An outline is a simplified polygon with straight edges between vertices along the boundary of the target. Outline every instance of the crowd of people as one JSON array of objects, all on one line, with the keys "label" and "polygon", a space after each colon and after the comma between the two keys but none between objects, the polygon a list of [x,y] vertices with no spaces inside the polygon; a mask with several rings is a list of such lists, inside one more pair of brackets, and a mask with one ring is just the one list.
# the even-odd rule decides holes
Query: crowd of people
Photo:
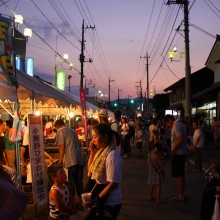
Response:
[{"label": "crowd of people", "polygon": [[[88,119],[88,135],[86,139],[82,121],[79,121],[75,130],[66,125],[63,119],[53,120],[49,120],[44,127],[44,136],[54,138],[59,151],[58,163],[54,163],[53,158],[45,152],[45,157],[51,160],[52,165],[48,167],[48,174],[50,186],[49,197],[49,219],[67,219],[79,210],[88,210],[85,219],[103,219],[106,214],[112,219],[116,219],[120,211],[122,204],[122,198],[121,185],[123,165],[123,159],[129,160],[131,150],[131,146],[136,148],[136,157],[140,158],[144,157],[142,148],[147,142],[148,182],[148,197],[149,201],[153,201],[155,192],[156,203],[160,202],[162,183],[164,176],[163,164],[166,158],[171,158],[171,175],[176,179],[177,197],[178,201],[185,201],[185,173],[188,168],[188,154],[193,152],[194,158],[194,165],[193,172],[198,172],[202,171],[202,163],[201,150],[204,146],[205,137],[204,130],[204,124],[202,120],[194,120],[192,124],[193,134],[191,137],[184,120],[167,114],[162,120],[152,119],[150,125],[146,126],[146,123],[139,117],[133,119],[123,116],[119,110],[115,110],[113,122],[108,120],[108,114],[106,110],[100,110],[98,120],[94,119]],[[4,121],[0,119],[0,157],[1,167],[6,166],[16,172],[15,153],[15,147],[11,136],[12,120]],[[23,131],[21,149],[21,167],[26,168],[28,159],[25,156],[25,151],[28,156],[28,148],[29,144],[28,135],[28,128],[23,124],[21,132]],[[220,124],[214,117],[211,127],[216,146],[218,148]],[[82,198],[83,192],[92,192],[92,199],[90,203],[83,203]],[[88,156],[85,161],[82,155],[82,136],[88,150]],[[85,188],[83,176],[85,168],[88,172],[88,181]]]}]

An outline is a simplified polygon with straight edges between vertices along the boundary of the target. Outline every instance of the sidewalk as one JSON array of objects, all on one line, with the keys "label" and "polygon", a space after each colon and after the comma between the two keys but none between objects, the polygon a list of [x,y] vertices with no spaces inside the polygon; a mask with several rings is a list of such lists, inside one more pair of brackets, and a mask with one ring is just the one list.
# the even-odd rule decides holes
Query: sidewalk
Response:
[{"label": "sidewalk", "polygon": [[[210,148],[204,147],[202,150],[202,168],[205,173],[206,171],[212,163],[220,162],[220,148],[208,147]],[[193,156],[194,155],[190,155],[189,160],[190,163],[194,165]]]}]

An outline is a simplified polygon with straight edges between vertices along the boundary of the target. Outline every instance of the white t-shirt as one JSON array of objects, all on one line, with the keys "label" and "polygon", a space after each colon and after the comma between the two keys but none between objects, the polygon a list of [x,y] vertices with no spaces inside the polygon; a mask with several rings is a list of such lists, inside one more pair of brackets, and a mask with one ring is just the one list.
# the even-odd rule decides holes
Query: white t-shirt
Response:
[{"label": "white t-shirt", "polygon": [[[204,136],[202,130],[199,128],[194,131],[193,140],[193,146],[198,147],[196,148],[200,148],[203,147],[204,143]],[[199,137],[200,139],[197,145],[195,146],[196,141]]]},{"label": "white t-shirt", "polygon": [[118,187],[112,191],[107,200],[105,204],[106,205],[114,205],[121,204],[122,202],[121,184],[122,174],[123,165],[123,161],[118,150],[112,150],[108,155],[106,159],[106,169],[107,181],[110,182],[119,183]]}]

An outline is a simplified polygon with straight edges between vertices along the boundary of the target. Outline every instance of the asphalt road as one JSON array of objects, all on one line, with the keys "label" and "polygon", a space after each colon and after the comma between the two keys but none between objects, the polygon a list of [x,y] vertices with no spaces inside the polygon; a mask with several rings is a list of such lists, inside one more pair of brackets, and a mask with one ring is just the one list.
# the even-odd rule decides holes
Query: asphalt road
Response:
[{"label": "asphalt road", "polygon": [[[122,184],[123,202],[122,208],[117,220],[177,220],[200,220],[200,207],[203,190],[207,183],[204,177],[204,172],[195,173],[191,171],[193,167],[191,157],[189,157],[189,170],[186,176],[186,185],[185,190],[186,200],[183,202],[173,200],[177,192],[176,188],[175,179],[171,177],[170,170],[170,158],[165,162],[164,167],[166,171],[166,177],[162,184],[161,203],[157,204],[154,202],[149,202],[147,199],[147,171],[146,146],[144,149],[144,157],[140,159],[136,157],[135,148],[132,147],[131,155],[129,159],[124,159],[124,164]],[[220,161],[220,149],[209,148],[211,149],[204,149],[203,151],[204,169],[206,169],[210,163]],[[85,212],[80,211],[75,215],[70,218],[73,220],[78,220],[83,219]]]},{"label": "asphalt road", "polygon": [[[203,190],[207,183],[204,177],[204,172],[195,173],[191,171],[193,167],[192,164],[193,161],[191,155],[189,158],[189,170],[186,176],[186,185],[185,189],[186,201],[182,202],[173,200],[177,192],[176,188],[175,179],[170,176],[170,159],[167,159],[164,165],[164,168],[166,172],[166,177],[162,184],[161,203],[157,204],[154,202],[149,202],[147,199],[147,166],[146,151],[147,147],[145,145],[144,150],[144,157],[140,159],[136,157],[135,147],[132,147],[130,158],[124,159],[124,163],[122,183],[122,187],[123,201],[122,208],[117,220],[190,220],[200,220],[200,207]],[[203,157],[203,167],[205,171],[212,162],[220,162],[220,148],[213,148],[211,144],[211,148],[204,148],[202,153]],[[48,219],[48,212],[46,208],[37,218],[32,209],[27,208],[23,217],[24,220],[31,220],[35,219],[44,220]],[[86,213],[86,211],[78,211],[78,213],[70,217],[70,220],[82,220]],[[86,167],[84,171],[85,181],[87,180]]]},{"label": "asphalt road", "polygon": [[[177,192],[176,188],[175,179],[171,177],[170,172],[170,160],[167,160],[164,166],[166,173],[166,177],[162,184],[161,203],[157,205],[155,202],[151,202],[147,200],[147,163],[146,158],[140,159],[133,157],[124,161],[124,167],[122,187],[123,189],[123,206],[119,216],[117,220],[163,220],[161,219],[171,220],[175,219],[182,220],[195,220],[200,219],[200,205],[202,193],[205,183],[202,173],[193,173],[189,171],[186,177],[186,202],[181,202],[173,200],[175,197]],[[189,165],[189,170],[193,167]]]}]

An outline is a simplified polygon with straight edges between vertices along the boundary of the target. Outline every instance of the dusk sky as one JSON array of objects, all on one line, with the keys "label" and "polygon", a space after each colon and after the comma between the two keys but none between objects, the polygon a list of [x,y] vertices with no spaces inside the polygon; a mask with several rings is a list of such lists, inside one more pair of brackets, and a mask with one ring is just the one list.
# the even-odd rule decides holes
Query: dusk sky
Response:
[{"label": "dusk sky", "polygon": [[[137,92],[141,84],[144,95],[146,88],[147,81],[146,76],[146,59],[141,57],[145,57],[147,52],[149,56],[149,72],[150,90],[155,85],[156,93],[164,93],[163,90],[185,76],[185,63],[184,55],[174,58],[180,62],[171,62],[168,58],[167,52],[172,50],[175,45],[179,52],[184,52],[184,41],[183,8],[178,5],[167,5],[167,0],[47,0],[0,0],[0,13],[12,16],[14,13],[22,15],[26,24],[34,30],[33,37],[28,40],[27,53],[27,57],[34,57],[35,63],[35,74],[53,83],[55,82],[55,61],[56,41],[58,54],[69,53],[69,62],[73,62],[75,69],[66,71],[67,75],[71,75],[71,93],[76,94],[80,84],[80,64],[79,59],[83,17],[85,20],[85,26],[95,26],[95,30],[88,28],[85,31],[85,54],[87,61],[90,57],[93,61],[92,63],[84,62],[84,74],[87,81],[94,85],[97,90],[102,90],[103,93],[108,95],[108,84],[109,78],[115,82],[111,81],[111,99],[117,99],[119,90],[120,98],[137,97]],[[214,44],[216,35],[220,33],[220,0],[191,0],[189,5],[190,39],[190,53],[191,71],[192,73],[204,67],[205,63]],[[21,32],[26,27],[23,23],[19,28]],[[61,60],[57,64],[57,69],[61,69]],[[68,91],[69,83],[67,79],[66,86]],[[180,25],[179,32],[175,31]],[[64,62],[63,67],[67,67]],[[6,1],[6,5],[2,4]]]}]

